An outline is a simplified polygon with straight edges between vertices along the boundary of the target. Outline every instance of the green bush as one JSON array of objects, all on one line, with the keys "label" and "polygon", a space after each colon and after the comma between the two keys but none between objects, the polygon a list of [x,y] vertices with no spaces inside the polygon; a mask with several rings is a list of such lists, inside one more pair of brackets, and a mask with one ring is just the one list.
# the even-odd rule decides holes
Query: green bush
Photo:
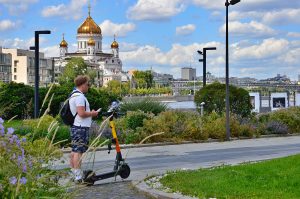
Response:
[{"label": "green bush", "polygon": [[126,120],[126,127],[133,130],[136,130],[137,127],[142,127],[143,125],[143,120],[145,119],[149,119],[150,117],[150,115],[145,113],[141,111],[134,112],[130,111],[128,113],[127,111]]},{"label": "green bush", "polygon": [[[220,116],[215,113],[213,113],[205,117],[204,130],[209,136],[210,138],[215,139],[225,140],[226,136],[226,118],[224,114]],[[231,137],[238,137],[241,135],[240,132],[240,124],[238,121],[237,116],[233,115],[231,115],[230,118],[230,127]]]},{"label": "green bush", "polygon": [[125,102],[121,104],[121,112],[134,111],[138,111],[138,110],[142,111],[146,113],[152,113],[156,115],[166,110],[167,109],[167,105],[161,102],[154,101],[150,98],[144,98],[144,99],[133,101]]},{"label": "green bush", "polygon": [[[205,101],[204,109],[206,113],[210,113],[214,111],[221,115],[225,112],[225,84],[215,83],[208,85],[196,92],[194,101],[198,109],[200,108],[200,104]],[[243,117],[248,117],[251,113],[252,106],[251,108],[251,106],[249,92],[244,89],[233,86],[230,85],[229,91],[230,91],[229,97],[230,103],[230,111],[234,114],[239,115]]]},{"label": "green bush", "polygon": [[54,143],[60,142],[60,146],[70,143],[70,136],[69,127],[64,125],[59,124],[52,116],[47,115],[39,119],[24,120],[23,123],[25,127],[26,128],[30,129],[31,133],[30,136],[34,139],[38,139],[45,138],[45,137],[51,140],[54,135],[56,127],[57,131],[54,138]]},{"label": "green bush", "polygon": [[150,138],[147,142],[176,141],[174,142],[181,141],[185,139],[191,140],[204,139],[208,138],[204,131],[202,131],[202,125],[198,114],[191,112],[171,111],[163,112],[156,116],[143,122],[143,126],[136,129],[141,138],[142,139],[146,137],[154,134],[163,132],[164,134],[156,136]]},{"label": "green bush", "polygon": [[[34,100],[33,101],[34,91],[32,87],[22,84],[11,82],[12,83],[2,85],[0,91],[0,116],[5,119],[9,119],[15,116],[18,116],[14,119],[28,119],[33,118]],[[39,89],[39,99],[40,103],[39,104],[40,115],[41,117],[48,107],[49,106],[49,114],[56,118],[60,110],[62,104],[68,97],[74,88],[74,84],[65,84],[63,85],[53,85],[49,87]],[[112,101],[116,100],[120,100],[120,97],[110,93],[104,89],[100,89],[92,87],[86,95],[92,109],[102,108],[104,112],[108,107]],[[50,107],[49,105],[51,100]]]},{"label": "green bush", "polygon": [[[300,133],[300,107],[290,107],[290,108],[278,110],[270,113],[260,114],[256,117],[258,117],[258,122],[264,127],[261,127],[261,133],[264,134],[269,134],[274,131],[277,134],[281,132],[279,132],[280,130],[279,129],[281,129],[283,133],[281,134],[290,133]],[[262,132],[263,130],[268,131],[266,132]],[[283,125],[280,128],[279,125]],[[278,130],[270,130],[272,129],[276,129]],[[268,125],[268,129],[266,129],[267,127]],[[287,131],[286,133],[286,129],[287,127]]]},{"label": "green bush", "polygon": [[300,107],[291,107],[293,108],[289,108],[276,111],[272,112],[270,115],[269,121],[276,121],[281,122],[281,123],[286,125],[288,128],[289,133],[300,133]]},{"label": "green bush", "polygon": [[288,134],[288,129],[287,125],[286,125],[279,121],[271,121],[266,124],[266,130],[265,134]]},{"label": "green bush", "polygon": [[33,88],[29,86],[22,84],[20,84],[13,82],[10,83],[2,85],[0,91],[0,116],[5,119],[9,119],[15,116],[19,119],[23,119],[32,117],[33,107],[32,98],[33,100],[34,93]]}]

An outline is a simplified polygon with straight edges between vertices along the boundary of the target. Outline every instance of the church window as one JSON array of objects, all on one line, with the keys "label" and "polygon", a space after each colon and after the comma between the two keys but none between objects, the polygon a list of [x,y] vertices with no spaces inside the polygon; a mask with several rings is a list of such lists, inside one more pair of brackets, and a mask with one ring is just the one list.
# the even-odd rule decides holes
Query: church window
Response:
[{"label": "church window", "polygon": [[114,60],[112,60],[112,63],[114,63]]}]

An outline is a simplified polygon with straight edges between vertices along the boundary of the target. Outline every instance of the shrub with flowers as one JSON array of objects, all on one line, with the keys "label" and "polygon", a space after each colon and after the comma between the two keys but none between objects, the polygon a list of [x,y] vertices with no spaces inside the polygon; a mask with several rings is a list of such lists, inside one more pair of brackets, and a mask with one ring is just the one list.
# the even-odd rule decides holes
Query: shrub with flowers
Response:
[{"label": "shrub with flowers", "polygon": [[51,170],[49,166],[52,161],[61,157],[62,155],[61,151],[55,146],[52,143],[49,139],[41,139],[32,141],[27,139],[26,137],[20,137],[14,133],[14,128],[9,128],[5,129],[3,125],[4,121],[0,117],[0,193],[0,198],[64,198],[68,197],[65,187],[58,183],[57,177],[62,175],[62,171]]}]

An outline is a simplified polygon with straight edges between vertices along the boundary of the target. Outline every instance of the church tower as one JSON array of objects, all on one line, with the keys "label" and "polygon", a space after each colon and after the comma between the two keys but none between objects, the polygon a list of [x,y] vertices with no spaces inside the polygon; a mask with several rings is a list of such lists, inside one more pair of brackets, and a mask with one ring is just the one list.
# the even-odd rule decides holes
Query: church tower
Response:
[{"label": "church tower", "polygon": [[114,57],[119,58],[119,46],[115,39],[116,35],[114,35],[114,40],[111,45],[112,52],[114,55]]},{"label": "church tower", "polygon": [[63,35],[63,39],[60,44],[60,57],[65,57],[66,53],[68,53],[68,43],[65,41],[64,37],[64,33]]},{"label": "church tower", "polygon": [[95,42],[95,49],[96,53],[98,52],[102,52],[102,33],[101,29],[95,22],[90,15],[91,7],[89,3],[88,10],[88,16],[85,21],[81,24],[77,31],[77,48],[78,48],[77,52],[83,53],[87,53],[88,43],[89,40],[91,36],[92,36]]},{"label": "church tower", "polygon": [[95,55],[96,55],[96,51],[95,44],[96,43],[92,36],[92,32],[91,35],[87,43],[87,54],[90,60],[94,59]]}]

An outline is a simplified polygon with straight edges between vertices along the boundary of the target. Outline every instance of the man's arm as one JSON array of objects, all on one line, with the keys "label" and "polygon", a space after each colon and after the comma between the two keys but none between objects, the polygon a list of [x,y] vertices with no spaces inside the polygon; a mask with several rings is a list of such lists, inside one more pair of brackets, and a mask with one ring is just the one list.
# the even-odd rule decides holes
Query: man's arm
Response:
[{"label": "man's arm", "polygon": [[83,106],[78,106],[76,107],[77,109],[77,113],[80,117],[84,118],[91,117],[96,117],[98,114],[98,112],[94,110],[93,110],[90,112],[85,111],[85,107]]}]

